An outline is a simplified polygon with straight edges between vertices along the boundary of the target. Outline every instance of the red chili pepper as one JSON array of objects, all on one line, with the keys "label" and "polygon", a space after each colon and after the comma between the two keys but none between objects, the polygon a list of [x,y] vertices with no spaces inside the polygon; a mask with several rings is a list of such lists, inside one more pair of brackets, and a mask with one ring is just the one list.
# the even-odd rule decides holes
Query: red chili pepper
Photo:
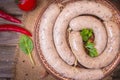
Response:
[{"label": "red chili pepper", "polygon": [[20,23],[22,22],[18,19],[12,16],[5,12],[1,10],[0,11],[0,17],[12,22],[19,23]]},{"label": "red chili pepper", "polygon": [[18,6],[21,10],[25,11],[29,11],[33,10],[36,6],[37,2],[37,0],[16,0],[17,4],[18,2]]},{"label": "red chili pepper", "polygon": [[3,24],[1,25],[0,26],[0,31],[14,31],[22,33],[28,36],[32,36],[32,34],[27,30],[21,27],[11,24]]}]

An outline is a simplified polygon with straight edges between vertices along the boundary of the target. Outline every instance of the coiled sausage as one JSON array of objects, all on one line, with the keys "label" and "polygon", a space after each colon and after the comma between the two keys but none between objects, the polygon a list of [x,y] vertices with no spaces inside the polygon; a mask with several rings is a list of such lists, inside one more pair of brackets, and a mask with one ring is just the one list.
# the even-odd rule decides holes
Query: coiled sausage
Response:
[{"label": "coiled sausage", "polygon": [[103,23],[99,20],[91,16],[80,16],[78,17],[77,17],[71,20],[69,25],[72,30],[75,31],[79,31],[85,28],[92,29],[94,33],[95,37],[95,42],[94,40],[95,46],[95,47],[97,50],[98,54],[102,53],[106,46],[107,40],[107,35],[106,30]]},{"label": "coiled sausage", "polygon": [[54,37],[55,45],[58,52],[61,58],[65,61],[71,63],[69,64],[74,64],[75,61],[72,60],[75,60],[75,55],[73,59],[73,54],[69,47],[67,43],[66,36],[67,38],[66,33],[68,26],[69,23],[73,18],[83,14],[88,14],[97,16],[103,20],[107,21],[110,20],[111,16],[112,18],[112,14],[110,10],[108,9],[110,8],[105,7],[105,6],[95,2],[91,1],[77,1],[66,5],[65,7],[57,18],[57,20],[56,20],[53,33]]},{"label": "coiled sausage", "polygon": [[117,24],[111,21],[106,21],[104,22],[107,32],[108,38],[107,45],[105,49],[102,54],[97,57],[93,58],[92,58],[86,54],[85,50],[84,49],[82,39],[79,33],[80,32],[72,32],[70,35],[69,40],[72,50],[80,63],[81,64],[86,67],[89,68],[101,68],[106,66],[110,64],[115,58],[119,50],[120,46],[120,41],[119,43],[120,39],[120,32]]},{"label": "coiled sausage", "polygon": [[102,70],[101,69],[89,70],[80,68],[76,68],[69,65],[64,62],[59,56],[56,50],[54,45],[53,38],[52,29],[56,19],[59,14],[60,10],[58,6],[55,4],[51,4],[44,13],[41,19],[40,25],[39,28],[40,26],[39,35],[40,45],[41,51],[46,60],[50,66],[60,74],[65,77],[66,77],[77,80],[92,80],[101,79],[104,75]]}]

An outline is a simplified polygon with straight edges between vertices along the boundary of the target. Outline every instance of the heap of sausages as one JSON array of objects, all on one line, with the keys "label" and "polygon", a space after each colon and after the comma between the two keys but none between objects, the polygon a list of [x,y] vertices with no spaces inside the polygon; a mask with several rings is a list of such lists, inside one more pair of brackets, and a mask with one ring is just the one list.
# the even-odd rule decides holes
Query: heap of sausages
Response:
[{"label": "heap of sausages", "polygon": [[[96,80],[100,79],[105,76],[104,75],[104,71],[101,69],[109,65],[115,58],[118,53],[119,49],[120,42],[120,33],[118,25],[114,22],[111,19],[113,15],[111,10],[105,6],[99,3],[92,1],[74,1],[76,2],[68,3],[61,11],[61,7],[56,3],[51,4],[42,15],[41,20],[39,27],[39,38],[41,51],[48,64],[58,73],[64,77],[65,77],[76,80]],[[83,42],[79,31],[85,28],[89,28],[94,30],[93,31],[95,36],[94,44],[95,42],[95,47],[97,50],[99,54],[99,56],[94,58],[90,57],[86,52],[83,46]],[[76,60],[83,66],[86,68],[77,67],[71,66],[75,64]],[[70,29],[71,31],[68,30]]]}]

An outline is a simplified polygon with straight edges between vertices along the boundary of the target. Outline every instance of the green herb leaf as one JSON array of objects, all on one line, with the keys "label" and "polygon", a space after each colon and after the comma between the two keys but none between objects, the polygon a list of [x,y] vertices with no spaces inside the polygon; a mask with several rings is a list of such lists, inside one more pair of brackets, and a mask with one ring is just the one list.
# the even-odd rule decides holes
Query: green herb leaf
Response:
[{"label": "green herb leaf", "polygon": [[88,51],[90,56],[93,57],[99,56],[98,55],[96,48],[94,47],[94,43],[92,43],[88,41],[85,45],[85,47],[86,47]]},{"label": "green herb leaf", "polygon": [[89,38],[93,35],[93,30],[91,29],[83,29],[80,33],[84,42],[87,42]]},{"label": "green herb leaf", "polygon": [[32,53],[31,55],[33,48],[33,43],[31,38],[25,35],[22,35],[20,38],[19,42],[19,46],[22,51],[29,56],[30,59],[33,64],[34,64],[33,58],[32,57]]},{"label": "green herb leaf", "polygon": [[86,48],[90,49],[94,47],[94,43],[92,43],[88,41],[85,45]]},{"label": "green herb leaf", "polygon": [[85,47],[88,51],[88,52],[91,57],[95,57],[99,55],[98,54],[96,48],[94,47],[94,43],[90,42],[89,40],[93,35],[93,30],[91,29],[82,29],[80,33],[82,37],[83,41],[85,45]]},{"label": "green herb leaf", "polygon": [[98,54],[96,48],[91,48],[93,49],[89,49],[88,48],[89,54],[91,57],[95,57],[99,55]]}]

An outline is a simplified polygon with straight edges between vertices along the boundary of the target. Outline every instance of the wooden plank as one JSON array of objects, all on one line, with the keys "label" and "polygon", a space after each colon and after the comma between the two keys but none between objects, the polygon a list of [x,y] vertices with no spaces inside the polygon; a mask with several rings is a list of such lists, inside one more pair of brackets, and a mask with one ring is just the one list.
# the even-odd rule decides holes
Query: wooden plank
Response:
[{"label": "wooden plank", "polygon": [[15,79],[7,78],[0,78],[0,80],[13,80]]},{"label": "wooden plank", "polygon": [[[8,13],[10,13],[10,15],[12,15],[17,18],[21,20],[22,20],[22,12],[17,6],[15,2],[15,0],[0,0],[0,9],[2,9]],[[12,32],[0,32],[0,45],[16,45],[18,42],[18,35],[19,37],[18,33]],[[1,18],[0,19],[0,24],[13,24],[23,26],[21,24],[17,24],[12,22],[10,22]]]},{"label": "wooden plank", "polygon": [[[11,32],[0,32],[0,80],[13,80],[15,73],[15,63],[16,59],[15,61],[16,56],[15,52],[17,43],[18,43],[18,39],[19,33]],[[17,18],[21,20],[22,20],[22,12],[17,6],[14,1],[16,0],[0,0],[0,9],[3,10],[11,15],[12,15]],[[10,22],[1,18],[0,19],[0,24],[11,24],[20,25],[12,22]],[[9,44],[11,46],[8,46]],[[6,44],[7,46],[5,46]],[[14,45],[16,46],[13,46]]]},{"label": "wooden plank", "polygon": [[0,78],[0,80],[13,80],[15,79],[7,78]]},{"label": "wooden plank", "polygon": [[4,10],[9,13],[13,15],[22,15],[22,11],[18,8],[16,2],[15,4],[15,0],[0,0],[0,9]]},{"label": "wooden plank", "polygon": [[[22,26],[22,24],[18,24],[18,23],[11,22],[7,20],[0,18],[0,24],[13,24]],[[16,17],[18,19],[22,21],[22,16],[13,16]]]},{"label": "wooden plank", "polygon": [[0,80],[6,80],[8,79],[2,78],[0,78]]},{"label": "wooden plank", "polygon": [[14,71],[13,73],[12,68],[5,68],[4,70],[4,68],[0,70],[0,77],[9,78],[13,78],[14,77],[14,73],[13,75]]},{"label": "wooden plank", "polygon": [[13,78],[15,74],[15,60],[16,54],[14,54],[16,49],[16,47],[14,46],[0,46],[0,77],[11,78]]},{"label": "wooden plank", "polygon": [[18,41],[18,35],[19,37],[18,33],[14,32],[0,32],[0,45],[17,45]]},{"label": "wooden plank", "polygon": [[12,80],[14,79],[8,78],[0,78],[0,80]]}]

